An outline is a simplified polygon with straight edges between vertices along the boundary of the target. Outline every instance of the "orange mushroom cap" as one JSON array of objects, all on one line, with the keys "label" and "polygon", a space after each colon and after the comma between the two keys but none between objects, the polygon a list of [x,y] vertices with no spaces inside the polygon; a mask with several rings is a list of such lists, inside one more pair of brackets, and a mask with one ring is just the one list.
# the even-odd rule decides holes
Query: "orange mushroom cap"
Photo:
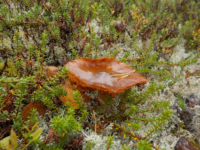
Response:
[{"label": "orange mushroom cap", "polygon": [[141,75],[136,71],[134,71],[131,67],[124,63],[122,63],[118,61],[114,58],[105,58],[107,57],[101,58],[93,59],[82,57],[83,58],[78,58],[74,60],[67,63],[65,67],[68,67],[70,71],[69,70],[68,76],[71,82],[76,84],[84,88],[91,89],[96,89],[111,93],[118,94],[116,93],[121,93],[125,90],[130,88],[133,86],[147,83],[147,79]]}]

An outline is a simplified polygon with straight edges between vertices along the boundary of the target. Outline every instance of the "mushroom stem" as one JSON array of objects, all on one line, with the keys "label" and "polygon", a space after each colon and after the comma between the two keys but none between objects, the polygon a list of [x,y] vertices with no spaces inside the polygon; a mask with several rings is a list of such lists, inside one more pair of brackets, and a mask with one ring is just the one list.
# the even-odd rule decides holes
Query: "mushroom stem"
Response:
[{"label": "mushroom stem", "polygon": [[104,104],[103,105],[105,104],[104,100],[105,102],[109,96],[109,93],[108,93],[104,91],[99,90],[98,92],[98,96],[100,104]]},{"label": "mushroom stem", "polygon": [[105,102],[109,96],[113,96],[111,97],[114,98],[116,97],[116,94],[113,93],[111,94],[107,92],[100,90],[98,92],[98,96],[100,104],[103,104],[104,106]]},{"label": "mushroom stem", "polygon": [[132,71],[131,71],[127,73],[121,74],[115,74],[110,76],[113,77],[119,76],[118,80],[119,79],[121,79],[126,77],[130,75],[136,71],[134,70]]}]

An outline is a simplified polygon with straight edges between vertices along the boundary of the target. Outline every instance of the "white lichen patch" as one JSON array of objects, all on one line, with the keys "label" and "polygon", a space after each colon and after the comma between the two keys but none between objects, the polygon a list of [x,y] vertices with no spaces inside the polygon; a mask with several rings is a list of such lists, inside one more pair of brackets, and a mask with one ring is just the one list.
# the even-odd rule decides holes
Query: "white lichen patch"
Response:
[{"label": "white lichen patch", "polygon": [[[86,144],[89,140],[90,141],[94,144],[94,148],[93,146],[92,150],[104,150],[108,149],[106,148],[107,143],[106,145],[107,141],[106,143],[107,139],[107,136],[104,136],[100,134],[96,134],[92,131],[87,131],[89,132],[82,131],[83,135],[85,135],[85,142],[83,144],[83,149],[86,149]],[[112,146],[112,148],[108,148],[111,150],[121,149],[121,144],[120,140],[114,140]]]},{"label": "white lichen patch", "polygon": [[[162,136],[162,141],[161,139],[159,143],[155,143],[156,145],[160,145],[160,149],[173,150],[176,144],[179,139],[180,138],[175,137],[177,136],[169,135],[166,134]],[[163,135],[163,132],[162,133]]]},{"label": "white lichen patch", "polygon": [[171,61],[175,63],[182,61],[187,58],[191,55],[191,53],[187,53],[185,52],[185,48],[183,44],[184,44],[183,42],[182,44],[178,45],[174,48],[173,53],[170,58],[170,62]]},{"label": "white lichen patch", "polygon": [[93,32],[97,33],[98,32],[102,32],[102,28],[98,26],[98,24],[97,20],[93,20],[89,23],[91,24],[88,24],[84,30],[87,31],[90,29],[92,29]]}]

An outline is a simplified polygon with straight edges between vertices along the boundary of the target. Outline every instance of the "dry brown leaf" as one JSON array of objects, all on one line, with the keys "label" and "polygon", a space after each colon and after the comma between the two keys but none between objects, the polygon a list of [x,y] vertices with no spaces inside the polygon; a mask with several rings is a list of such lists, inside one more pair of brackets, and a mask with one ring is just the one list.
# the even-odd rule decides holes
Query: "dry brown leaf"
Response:
[{"label": "dry brown leaf", "polygon": [[7,96],[3,96],[2,99],[5,100],[4,103],[5,106],[1,109],[4,110],[2,111],[9,110],[9,107],[12,103],[12,99],[11,98]]},{"label": "dry brown leaf", "polygon": [[48,66],[46,69],[46,75],[49,79],[50,78],[57,74],[57,73],[60,69],[58,67],[52,66]]},{"label": "dry brown leaf", "polygon": [[49,143],[50,141],[56,137],[56,133],[52,131],[54,130],[54,128],[50,128],[47,136],[45,136],[47,137],[43,139],[43,144]]},{"label": "dry brown leaf", "polygon": [[23,108],[22,112],[22,116],[25,121],[29,120],[28,119],[27,117],[28,117],[31,111],[31,109],[35,108],[35,110],[36,108],[40,116],[44,116],[46,109],[44,105],[40,102],[36,101],[34,101],[30,103]]},{"label": "dry brown leaf", "polygon": [[80,92],[84,102],[86,103],[87,102],[91,99],[90,98],[88,95],[84,94],[85,90],[86,89],[81,88],[83,87],[77,86],[76,89],[77,90]]},{"label": "dry brown leaf", "polygon": [[64,87],[64,89],[67,93],[67,95],[66,96],[62,96],[58,98],[65,104],[68,100],[69,101],[71,105],[74,109],[78,109],[79,108],[79,104],[75,103],[75,101],[73,95],[73,91],[77,89],[71,85],[69,81],[67,81],[63,87]]},{"label": "dry brown leaf", "polygon": [[191,74],[188,70],[185,77],[186,80],[190,75],[191,75]]},{"label": "dry brown leaf", "polygon": [[173,50],[171,48],[167,48],[165,51],[165,53],[169,53]]}]

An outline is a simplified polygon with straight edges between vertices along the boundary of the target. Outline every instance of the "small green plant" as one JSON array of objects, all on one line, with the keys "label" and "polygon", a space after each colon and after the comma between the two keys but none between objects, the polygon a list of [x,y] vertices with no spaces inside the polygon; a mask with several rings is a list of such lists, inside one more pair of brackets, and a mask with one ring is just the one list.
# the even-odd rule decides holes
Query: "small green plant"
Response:
[{"label": "small green plant", "polygon": [[59,145],[60,148],[63,147],[70,134],[75,133],[76,133],[76,132],[81,130],[81,125],[75,118],[74,110],[71,108],[70,108],[67,113],[64,117],[59,116],[55,116],[52,118],[50,127],[53,127],[54,128],[54,132],[57,132],[57,136],[59,136],[60,137],[59,142],[60,142]]},{"label": "small green plant", "polygon": [[112,148],[112,146],[114,138],[112,136],[108,136],[107,140],[106,144],[107,143],[106,149],[108,150]]},{"label": "small green plant", "polygon": [[92,150],[93,146],[94,148],[94,143],[92,141],[88,141],[86,145],[86,147],[87,145],[86,150]]},{"label": "small green plant", "polygon": [[184,100],[181,95],[180,93],[176,93],[178,94],[176,95],[178,99],[178,104],[182,110],[183,109],[185,108],[185,104]]},{"label": "small green plant", "polygon": [[152,150],[151,145],[148,141],[144,140],[141,140],[137,146],[138,148],[138,150]]}]

